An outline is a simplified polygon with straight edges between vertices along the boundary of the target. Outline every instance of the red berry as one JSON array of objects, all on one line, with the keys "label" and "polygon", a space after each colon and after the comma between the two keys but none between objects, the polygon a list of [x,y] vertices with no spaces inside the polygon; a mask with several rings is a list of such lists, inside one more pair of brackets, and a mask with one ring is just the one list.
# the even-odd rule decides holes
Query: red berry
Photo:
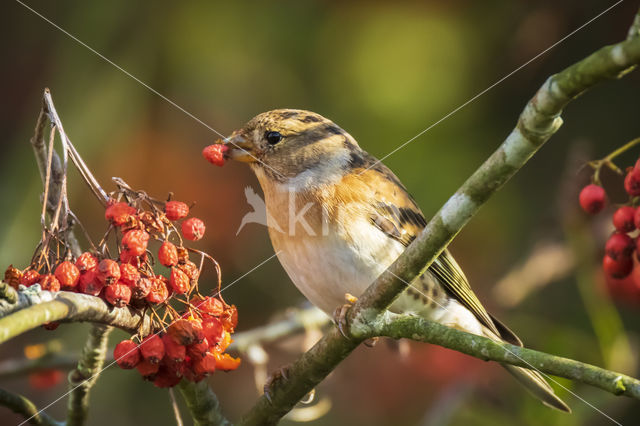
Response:
[{"label": "red berry", "polygon": [[151,279],[146,277],[141,277],[134,285],[130,285],[132,292],[132,297],[135,299],[141,299],[146,298],[150,291],[152,287],[152,283]]},{"label": "red berry", "polygon": [[195,241],[199,240],[203,237],[206,228],[204,222],[197,218],[193,217],[184,221],[181,226],[181,230],[184,237],[189,240]]},{"label": "red berry", "polygon": [[160,277],[150,277],[151,287],[146,297],[145,297],[148,302],[157,304],[164,302],[168,298],[169,294],[168,289],[164,280]]},{"label": "red berry", "polygon": [[189,208],[187,204],[183,202],[177,201],[168,201],[165,205],[165,213],[168,219],[172,221],[176,221],[181,219],[185,217],[189,214]]},{"label": "red berry", "polygon": [[29,374],[29,384],[32,388],[40,390],[48,389],[55,386],[61,382],[64,376],[61,370],[55,369],[44,369],[39,371]]},{"label": "red berry", "polygon": [[187,347],[178,343],[169,335],[165,334],[162,338],[163,343],[165,348],[165,358],[172,362],[177,363],[183,362],[185,360]]},{"label": "red berry", "polygon": [[626,234],[622,233],[614,233],[607,241],[605,245],[605,253],[610,257],[615,260],[621,260],[622,258],[629,257],[632,255],[634,248],[634,243],[633,239]]},{"label": "red berry", "polygon": [[130,288],[120,280],[118,283],[107,286],[104,291],[104,296],[107,301],[114,306],[119,308],[127,305],[130,301],[132,292]]},{"label": "red berry", "polygon": [[140,274],[137,268],[130,264],[126,263],[122,263],[120,266],[120,280],[132,288],[140,279]]},{"label": "red berry", "polygon": [[613,259],[606,254],[603,259],[603,269],[607,275],[613,278],[620,279],[625,277],[629,275],[633,268],[633,261],[631,257],[625,257],[618,260]]},{"label": "red berry", "polygon": [[123,237],[122,242],[125,251],[134,256],[141,256],[145,254],[148,243],[150,237],[148,233],[143,230],[135,229],[126,232]]},{"label": "red berry", "polygon": [[187,354],[192,360],[201,358],[205,356],[209,348],[209,343],[205,337],[201,342],[191,344],[187,348]]},{"label": "red berry", "polygon": [[152,379],[157,372],[158,372],[160,367],[159,363],[153,363],[145,359],[143,359],[137,364],[136,368],[141,375],[145,378]]},{"label": "red berry", "polygon": [[114,261],[110,259],[104,259],[100,261],[96,270],[96,277],[98,281],[104,284],[109,285],[117,282],[120,278],[120,268],[118,264]]},{"label": "red berry", "polygon": [[124,340],[117,344],[114,350],[114,358],[117,363],[121,368],[126,369],[131,369],[135,367],[141,361],[141,356],[139,348],[137,344],[130,340]]},{"label": "red berry", "polygon": [[184,294],[189,290],[190,286],[190,281],[188,276],[182,271],[176,267],[172,267],[169,282],[172,289],[175,293],[180,294]]},{"label": "red berry", "polygon": [[91,270],[97,268],[98,262],[95,256],[88,252],[84,252],[77,258],[75,264],[81,273],[83,273],[86,271]]},{"label": "red berry", "polygon": [[68,261],[64,261],[57,266],[55,272],[55,276],[63,287],[71,288],[75,287],[78,283],[80,275],[80,271],[75,264]]},{"label": "red berry", "polygon": [[60,290],[60,283],[57,278],[53,275],[52,274],[48,274],[48,275],[41,276],[40,283],[42,290],[56,292]]},{"label": "red berry", "polygon": [[24,286],[28,287],[40,281],[40,274],[36,271],[32,269],[29,269],[23,273],[20,279],[20,284],[24,285]]},{"label": "red berry", "polygon": [[581,206],[584,211],[590,214],[595,214],[602,210],[605,204],[606,199],[606,195],[604,189],[600,186],[593,184],[591,184],[584,187],[580,193],[579,197],[579,201]]},{"label": "red berry", "polygon": [[169,267],[177,265],[178,261],[178,254],[176,246],[168,241],[164,241],[160,247],[158,254],[158,259],[161,264],[165,266]]},{"label": "red berry", "polygon": [[611,277],[607,274],[605,274],[607,288],[613,298],[621,302],[633,305],[640,305],[640,267],[638,263],[634,261],[634,266],[630,275],[622,279],[616,279]]},{"label": "red berry", "polygon": [[223,325],[219,319],[210,317],[203,320],[203,332],[207,341],[211,347],[221,342],[224,336],[225,331]]},{"label": "red berry", "polygon": [[615,228],[620,232],[630,232],[636,229],[635,221],[636,210],[634,207],[628,206],[622,206],[615,211],[613,215],[613,223]]},{"label": "red berry", "polygon": [[216,363],[216,359],[214,355],[207,351],[204,357],[192,360],[192,366],[194,373],[198,375],[203,374],[207,374],[215,372]]},{"label": "red berry", "polygon": [[193,322],[186,319],[178,319],[172,323],[168,328],[167,332],[170,337],[178,344],[185,346],[191,345],[196,342],[198,336],[196,332],[193,327]]},{"label": "red berry", "polygon": [[624,182],[624,186],[627,193],[631,196],[636,196],[640,195],[640,169],[635,167],[630,171],[629,171],[625,178]]},{"label": "red berry", "polygon": [[43,323],[43,328],[47,330],[52,331],[58,328],[60,324],[59,322],[48,322],[44,324]]},{"label": "red berry", "polygon": [[205,159],[211,163],[218,166],[223,166],[225,162],[225,154],[229,149],[227,145],[219,144],[215,144],[207,146],[203,149],[202,153]]},{"label": "red berry", "polygon": [[79,292],[95,296],[98,296],[102,290],[104,286],[104,284],[97,280],[95,271],[89,270],[81,274],[77,288]]},{"label": "red berry", "polygon": [[220,299],[213,297],[205,297],[202,299],[196,296],[189,302],[202,312],[214,316],[219,316],[223,314],[225,307],[223,303]]},{"label": "red berry", "polygon": [[151,334],[143,339],[140,345],[140,349],[142,357],[146,360],[152,363],[159,363],[165,355],[165,349],[164,344],[161,338],[156,334]]},{"label": "red berry", "polygon": [[164,365],[161,365],[158,370],[153,380],[153,384],[157,387],[162,388],[168,388],[176,386],[180,382],[182,378],[175,370]]},{"label": "red berry", "polygon": [[117,202],[107,207],[105,213],[105,218],[112,223],[117,226],[125,224],[129,219],[129,217],[136,214],[136,209],[124,202]]}]

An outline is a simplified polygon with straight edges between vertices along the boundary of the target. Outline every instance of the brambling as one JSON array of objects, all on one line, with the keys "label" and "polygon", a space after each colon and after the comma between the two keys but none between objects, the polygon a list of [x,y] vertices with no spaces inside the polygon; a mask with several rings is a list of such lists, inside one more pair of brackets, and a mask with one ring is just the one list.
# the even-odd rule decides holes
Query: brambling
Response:
[{"label": "brambling", "polygon": [[[392,171],[361,148],[353,137],[331,121],[313,112],[291,109],[282,109],[261,113],[228,138],[227,158],[248,163],[255,174],[264,192],[269,233],[273,246],[282,265],[295,285],[315,305],[330,315],[337,307],[342,306],[346,295],[360,295],[383,272],[388,268],[426,225],[426,219],[415,201]],[[486,311],[472,290],[463,272],[449,251],[445,250],[422,275],[416,278],[389,308],[393,312],[414,314],[467,332],[522,346],[520,339],[503,324]],[[503,366],[545,404],[563,411],[571,411],[537,371],[507,365]]]}]

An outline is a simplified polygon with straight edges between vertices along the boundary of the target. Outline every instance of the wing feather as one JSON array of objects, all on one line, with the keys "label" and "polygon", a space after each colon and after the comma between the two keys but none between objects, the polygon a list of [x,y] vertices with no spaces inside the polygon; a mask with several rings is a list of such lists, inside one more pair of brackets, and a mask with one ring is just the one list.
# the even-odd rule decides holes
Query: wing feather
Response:
[{"label": "wing feather", "polygon": [[[370,214],[371,222],[390,237],[400,242],[406,247],[413,241],[426,225],[426,219],[417,204],[396,176],[385,166],[381,163],[376,163],[376,159],[362,151],[358,163],[361,168],[353,171],[362,179],[370,181],[376,189],[376,201]],[[472,290],[467,279],[459,266],[449,251],[445,250],[432,264],[428,270],[440,281],[446,291],[466,307],[486,326],[497,334],[501,335],[491,317]]]}]

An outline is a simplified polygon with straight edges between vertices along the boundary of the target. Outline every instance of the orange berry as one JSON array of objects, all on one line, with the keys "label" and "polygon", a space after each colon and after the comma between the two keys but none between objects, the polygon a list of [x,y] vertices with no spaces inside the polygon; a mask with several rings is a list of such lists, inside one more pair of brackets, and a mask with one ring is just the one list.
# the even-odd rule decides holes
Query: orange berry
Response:
[{"label": "orange berry", "polygon": [[168,219],[172,221],[176,221],[185,218],[189,213],[189,208],[187,204],[183,202],[177,201],[168,201],[165,205],[164,211]]},{"label": "orange berry", "polygon": [[82,273],[86,271],[91,270],[96,268],[98,264],[98,260],[95,256],[88,252],[84,252],[77,258],[75,264],[78,269]]},{"label": "orange berry", "polygon": [[169,267],[177,265],[178,261],[178,253],[177,249],[175,245],[168,241],[164,241],[160,247],[158,254],[158,259],[161,264],[165,266]]},{"label": "orange berry", "polygon": [[172,289],[175,293],[180,294],[184,294],[189,290],[190,286],[190,281],[188,276],[181,270],[175,267],[172,267],[169,282]]},{"label": "orange berry", "polygon": [[126,232],[122,239],[122,244],[125,251],[134,256],[141,256],[145,254],[148,243],[150,236],[146,231],[138,229],[134,229]]},{"label": "orange berry", "polygon": [[206,228],[204,222],[197,218],[193,217],[184,221],[181,226],[181,230],[184,237],[189,240],[196,241],[201,239],[204,235]]},{"label": "orange berry", "polygon": [[117,226],[125,225],[131,216],[136,214],[136,209],[124,202],[117,202],[108,206],[105,211],[105,219]]},{"label": "orange berry", "polygon": [[80,275],[80,271],[75,264],[68,261],[64,261],[57,266],[55,272],[55,276],[63,287],[71,288],[75,287],[78,283]]}]

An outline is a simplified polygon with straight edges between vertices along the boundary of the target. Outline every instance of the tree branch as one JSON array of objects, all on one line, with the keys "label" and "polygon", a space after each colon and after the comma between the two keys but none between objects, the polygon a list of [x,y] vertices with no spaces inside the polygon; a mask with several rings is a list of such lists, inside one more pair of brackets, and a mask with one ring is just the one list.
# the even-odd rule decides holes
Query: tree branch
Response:
[{"label": "tree branch", "polygon": [[14,304],[9,304],[0,299],[0,344],[20,334],[49,322],[90,322],[113,326],[132,333],[142,330],[143,335],[153,331],[153,324],[149,317],[127,307],[121,308],[114,308],[100,298],[88,295],[63,291],[57,292],[41,291],[38,284],[18,292],[18,302]]},{"label": "tree branch", "polygon": [[223,426],[232,424],[223,416],[220,410],[219,402],[216,396],[210,388],[205,379],[197,383],[190,382],[186,380],[182,380],[178,385],[178,388],[183,397],[192,416],[193,420],[195,426]]},{"label": "tree branch", "polygon": [[271,402],[263,395],[242,420],[242,424],[274,424],[311,390],[317,385],[350,353],[361,343],[369,322],[373,320],[393,302],[412,280],[428,267],[486,201],[534,155],[537,151],[561,126],[560,112],[569,102],[596,84],[608,79],[620,77],[631,70],[640,60],[640,37],[632,36],[629,40],[610,46],[605,47],[548,79],[526,105],[515,128],[494,154],[479,168],[445,204],[429,222],[425,228],[403,253],[363,294],[348,313],[348,318],[354,337],[350,340],[345,339],[334,327],[313,347],[296,361],[289,370],[287,380],[277,381],[271,389]]},{"label": "tree branch", "polygon": [[90,389],[96,382],[105,360],[108,338],[112,328],[103,324],[92,324],[90,332],[77,367],[69,375],[69,384],[70,392],[68,405],[67,422],[69,426],[81,425],[85,423],[88,415]]},{"label": "tree branch", "polygon": [[417,341],[435,344],[467,354],[486,361],[490,360],[527,368],[534,368],[541,372],[574,380],[599,388],[616,395],[623,395],[634,398],[640,399],[640,381],[626,375],[574,360],[496,341],[480,336],[457,330],[419,317],[407,315],[397,315],[387,312],[367,325],[365,337],[385,336],[397,339],[407,337]]},{"label": "tree branch", "polygon": [[24,416],[30,424],[41,426],[62,426],[66,423],[56,421],[44,412],[40,412],[36,406],[27,398],[21,395],[14,394],[3,389],[0,389],[0,404],[7,407],[16,413]]}]

